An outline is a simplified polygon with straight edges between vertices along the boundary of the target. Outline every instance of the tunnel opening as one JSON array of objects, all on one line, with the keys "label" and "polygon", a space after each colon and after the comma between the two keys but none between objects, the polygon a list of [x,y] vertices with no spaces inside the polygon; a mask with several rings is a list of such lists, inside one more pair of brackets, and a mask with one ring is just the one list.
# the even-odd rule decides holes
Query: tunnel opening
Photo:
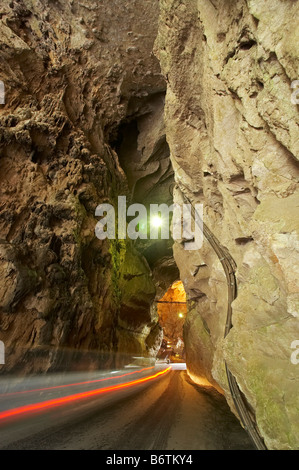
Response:
[{"label": "tunnel opening", "polygon": [[[159,213],[164,227],[169,224],[169,238],[162,237],[162,227],[157,228],[159,233],[157,238],[151,236],[151,229],[154,223],[151,214],[152,205],[165,205],[169,207],[173,204],[174,172],[170,157],[170,151],[166,138],[166,131],[164,119],[165,91],[160,89],[153,93],[142,96],[132,96],[126,109],[126,114],[121,121],[116,124],[109,134],[109,146],[117,156],[118,162],[125,176],[125,182],[120,188],[125,192],[113,194],[116,198],[121,195],[126,195],[126,225],[131,224],[140,213],[129,213],[128,208],[134,204],[142,205],[146,210],[139,222],[138,229],[146,232],[146,237],[132,238],[128,235],[123,245],[123,259],[120,258],[120,253],[115,252],[113,257],[118,259],[120,268],[115,275],[115,282],[119,296],[118,310],[115,319],[115,350],[117,367],[130,356],[133,363],[157,359],[161,348],[161,340],[166,347],[170,351],[170,336],[163,332],[163,327],[159,322],[158,302],[166,295],[168,289],[180,276],[173,254],[174,241],[171,232],[171,212],[168,219]],[[176,304],[182,307],[180,311],[176,311],[178,322],[180,326],[175,342],[172,359],[177,361],[182,360],[184,349],[182,328],[186,314],[186,304]],[[179,288],[173,290],[172,295],[178,294]]]},{"label": "tunnel opening", "polygon": [[[166,132],[164,120],[165,91],[158,91],[147,96],[131,98],[128,105],[126,117],[122,120],[111,135],[109,144],[116,153],[121,167],[125,174],[128,187],[128,200],[130,204],[138,203],[144,205],[150,215],[150,206],[154,204],[171,206],[173,202],[174,173],[170,157],[170,150],[166,138]],[[166,239],[159,238],[155,240],[151,239],[148,231],[146,239],[138,238],[134,242],[134,246],[146,259],[152,271],[156,264],[165,257],[173,257],[172,247],[173,243],[172,238]],[[151,221],[148,216],[147,227],[151,227]],[[128,222],[136,216],[128,217]]]},{"label": "tunnel opening", "polygon": [[159,323],[163,333],[163,337],[160,349],[158,353],[157,359],[161,361],[172,362],[185,362],[185,350],[183,329],[187,313],[187,305],[186,294],[182,280],[178,280],[171,284],[171,285],[165,293],[157,302],[157,311],[159,318]]}]

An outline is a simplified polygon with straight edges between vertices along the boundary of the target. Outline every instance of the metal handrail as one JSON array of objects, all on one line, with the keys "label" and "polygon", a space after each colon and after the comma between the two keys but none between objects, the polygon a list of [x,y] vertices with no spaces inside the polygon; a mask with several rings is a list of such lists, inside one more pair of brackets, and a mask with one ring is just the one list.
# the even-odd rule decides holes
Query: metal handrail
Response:
[{"label": "metal handrail", "polygon": [[[224,338],[227,336],[232,327],[232,302],[237,298],[237,284],[235,272],[237,265],[227,249],[225,249],[203,221],[199,221],[202,226],[203,234],[212,247],[221,263],[226,276],[228,289],[228,303],[226,323],[225,327]],[[230,371],[225,360],[226,374],[231,395],[236,409],[239,415],[242,425],[248,433],[258,450],[268,450],[262,438],[258,432],[256,424],[253,420],[246,404],[241,394],[237,381]],[[185,194],[183,194],[184,199],[190,204],[193,210],[195,209],[193,204]],[[199,227],[198,217],[193,218]]]}]

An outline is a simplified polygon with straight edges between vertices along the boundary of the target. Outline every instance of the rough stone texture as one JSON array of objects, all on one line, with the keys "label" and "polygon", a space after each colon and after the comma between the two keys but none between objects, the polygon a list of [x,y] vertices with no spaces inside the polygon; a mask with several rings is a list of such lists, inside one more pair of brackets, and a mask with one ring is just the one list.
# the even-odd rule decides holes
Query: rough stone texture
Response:
[{"label": "rough stone texture", "polygon": [[[73,351],[94,351],[93,360],[95,365],[107,363],[111,350],[122,354],[131,343],[130,353],[154,354],[159,347],[160,330],[157,326],[157,314],[149,308],[155,290],[148,265],[130,243],[100,242],[94,235],[96,220],[94,213],[96,206],[102,202],[114,203],[118,195],[129,195],[128,183],[115,152],[108,143],[115,141],[118,128],[129,116],[143,114],[145,100],[164,94],[165,84],[158,62],[152,52],[158,21],[158,1],[94,1],[3,0],[0,7],[0,78],[5,84],[5,105],[0,105],[0,240],[1,307],[0,334],[5,344],[7,361],[3,371],[18,367],[31,371],[45,370],[63,362],[63,357]],[[131,327],[138,322],[138,330]]]},{"label": "rough stone texture", "polygon": [[181,202],[181,192],[186,193],[192,201],[204,203],[204,221],[237,263],[238,298],[233,302],[233,327],[224,341],[227,301],[227,284],[221,264],[207,241],[198,253],[186,252],[180,243],[175,246],[175,256],[190,303],[185,333],[189,373],[197,381],[206,380],[222,388],[233,409],[224,368],[225,359],[255,415],[259,429],[269,449],[298,449],[299,366],[291,363],[291,342],[299,338],[298,277],[299,244],[298,239],[298,175],[298,106],[291,104],[291,82],[299,78],[297,47],[299,36],[298,25],[299,3],[294,1],[234,0],[161,0],[160,28],[155,50],[167,81],[166,112],[166,132],[177,184],[174,200]]}]

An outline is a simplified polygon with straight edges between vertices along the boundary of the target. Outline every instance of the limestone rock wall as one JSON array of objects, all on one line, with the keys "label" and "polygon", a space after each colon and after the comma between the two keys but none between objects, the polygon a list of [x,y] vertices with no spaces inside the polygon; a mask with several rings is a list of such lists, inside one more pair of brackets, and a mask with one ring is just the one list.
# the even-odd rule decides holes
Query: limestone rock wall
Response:
[{"label": "limestone rock wall", "polygon": [[189,300],[189,312],[185,329],[185,338],[188,369],[191,377],[199,382],[208,381],[224,391],[232,407],[224,366],[226,360],[251,408],[267,447],[273,449],[298,449],[299,366],[291,362],[291,342],[299,339],[298,286],[298,262],[299,258],[298,223],[299,190],[298,185],[298,106],[291,102],[292,82],[299,78],[297,46],[299,37],[298,22],[299,5],[297,1],[265,0],[161,0],[160,26],[156,49],[167,83],[166,110],[166,132],[177,185],[175,200],[181,202],[183,192],[193,201],[204,203],[204,221],[223,246],[229,251],[237,265],[238,297],[233,303],[233,327],[224,341],[227,304],[227,284],[221,264],[207,241],[197,253],[185,251],[181,244],[175,244],[175,256]]},{"label": "limestone rock wall", "polygon": [[[0,308],[0,336],[6,347],[6,364],[0,369],[5,372],[19,367],[28,371],[46,370],[58,364],[77,364],[72,359],[72,352],[94,351],[91,362],[97,366],[109,362],[112,351],[122,354],[130,342],[132,353],[154,354],[160,332],[156,327],[156,314],[150,314],[150,304],[155,290],[148,265],[130,243],[101,242],[95,238],[94,231],[97,220],[94,215],[96,206],[104,201],[115,204],[117,196],[129,194],[127,179],[110,144],[120,124],[127,116],[138,112],[140,102],[164,92],[165,82],[152,49],[157,32],[159,9],[156,0],[134,1],[97,1],[3,0],[0,7],[0,79],[5,84],[5,104],[0,104]],[[139,330],[133,328],[139,316]],[[127,305],[135,308],[126,314]],[[134,299],[128,297],[134,290]]]}]

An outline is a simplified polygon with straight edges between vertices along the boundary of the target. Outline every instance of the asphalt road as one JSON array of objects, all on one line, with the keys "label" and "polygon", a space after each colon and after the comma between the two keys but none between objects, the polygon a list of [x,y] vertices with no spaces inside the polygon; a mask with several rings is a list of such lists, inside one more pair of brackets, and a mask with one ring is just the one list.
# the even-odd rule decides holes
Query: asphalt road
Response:
[{"label": "asphalt road", "polygon": [[250,450],[254,448],[248,436],[230,410],[223,396],[213,389],[196,386],[189,378],[185,370],[172,369],[166,372],[167,365],[160,365],[153,368],[140,371],[141,367],[101,373],[90,373],[67,376],[56,376],[32,379],[25,381],[10,381],[8,387],[4,380],[0,381],[0,449],[45,449],[70,450],[75,449],[98,450]]}]

